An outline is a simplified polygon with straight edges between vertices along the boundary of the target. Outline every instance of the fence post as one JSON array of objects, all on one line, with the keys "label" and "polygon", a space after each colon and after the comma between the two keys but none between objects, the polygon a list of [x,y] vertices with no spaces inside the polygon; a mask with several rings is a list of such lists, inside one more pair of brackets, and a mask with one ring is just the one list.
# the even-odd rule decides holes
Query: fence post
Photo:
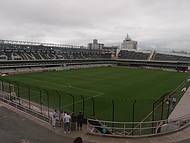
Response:
[{"label": "fence post", "polygon": [[19,106],[21,104],[20,101],[20,87],[18,83],[17,85],[17,96],[19,99]]},{"label": "fence post", "polygon": [[153,124],[154,118],[154,116],[155,112],[154,114],[155,110],[155,103],[157,102],[154,102],[152,108],[152,134],[154,134],[154,130],[153,126],[154,128],[154,122]]},{"label": "fence post", "polygon": [[61,96],[62,95],[58,94],[59,98],[59,111],[61,111]]},{"label": "fence post", "polygon": [[31,100],[30,97],[31,99],[30,92],[30,87],[28,87],[28,95],[29,105],[29,110],[31,107],[30,103],[31,105],[30,100]]},{"label": "fence post", "polygon": [[8,82],[9,84],[9,100],[11,101],[12,100],[11,97],[11,87],[10,82]]},{"label": "fence post", "polygon": [[167,115],[167,119],[169,116],[170,112],[171,100],[171,95],[169,95],[168,100],[168,104]]},{"label": "fence post", "polygon": [[74,95],[73,95],[69,93],[68,95],[72,97],[73,101],[73,113],[75,113],[75,99]]},{"label": "fence post", "polygon": [[42,113],[42,92],[40,88],[40,105],[41,115]]},{"label": "fence post", "polygon": [[69,93],[68,94],[71,98],[72,97],[73,102],[72,100],[73,104],[72,102],[73,108],[74,109],[72,109],[74,114],[75,110],[75,99],[74,95],[73,95]]},{"label": "fence post", "polygon": [[83,110],[82,108],[83,112],[82,110],[84,116],[85,103],[84,98],[82,95],[80,95],[82,99],[83,103]]},{"label": "fence post", "polygon": [[58,94],[59,100],[58,99],[59,103],[59,111],[61,111],[61,101],[62,97],[59,91],[57,89],[56,92]]},{"label": "fence post", "polygon": [[163,120],[163,116],[164,108],[164,101],[165,97],[162,98],[162,102],[161,115],[161,119],[159,120]]},{"label": "fence post", "polygon": [[133,103],[133,109],[132,122],[133,122],[132,127],[132,136],[134,132],[134,128],[135,116],[135,107],[136,99]]},{"label": "fence post", "polygon": [[112,100],[112,131],[113,133],[114,123],[113,123],[115,120],[115,103],[113,99]]},{"label": "fence post", "polygon": [[92,109],[93,113],[93,117],[95,117],[95,101],[94,97],[90,98],[92,99],[92,108],[93,110]]},{"label": "fence post", "polygon": [[2,90],[2,80],[0,80],[1,84],[0,86],[0,90]]},{"label": "fence post", "polygon": [[114,123],[115,119],[115,103],[113,99],[112,101],[112,120]]},{"label": "fence post", "polygon": [[47,96],[47,100],[48,112],[48,117],[50,117],[49,110],[49,96],[48,91],[44,89],[44,91],[45,91]]},{"label": "fence post", "polygon": [[4,81],[2,79],[2,91],[4,91]]}]

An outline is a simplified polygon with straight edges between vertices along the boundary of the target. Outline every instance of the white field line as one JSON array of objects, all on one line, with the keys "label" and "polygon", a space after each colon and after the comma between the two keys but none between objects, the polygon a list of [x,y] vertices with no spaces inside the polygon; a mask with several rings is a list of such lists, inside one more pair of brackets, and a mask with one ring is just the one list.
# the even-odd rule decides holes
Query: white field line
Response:
[{"label": "white field line", "polygon": [[[90,96],[84,99],[84,101],[87,101],[91,99],[92,97],[95,98],[103,95],[104,94],[100,95],[96,95],[91,97]],[[65,108],[64,107],[72,106],[74,104],[72,103],[68,104],[65,105],[61,107]],[[83,102],[82,98],[80,101],[79,99],[76,103],[75,101],[75,105],[77,103],[82,103]]]},{"label": "white field line", "polygon": [[[73,86],[69,83],[67,84],[70,84],[66,87],[77,89],[88,91],[96,93],[98,95],[103,95],[104,93],[94,90],[87,89],[85,88],[81,88],[74,86]],[[95,96],[96,96],[96,95],[95,94]]]},{"label": "white field line", "polygon": [[[69,83],[65,83],[67,84],[62,84],[62,86],[68,88],[72,88],[81,90],[86,91],[93,93],[95,93],[97,94],[93,97],[96,97],[98,94],[99,96],[105,94],[103,92],[95,91],[97,90],[92,90],[84,88],[80,88],[80,87],[73,86]],[[33,96],[30,98],[34,98],[38,96]],[[46,82],[48,81],[44,81],[42,82]],[[38,81],[37,79],[36,81]],[[34,80],[35,80],[35,79],[34,78]],[[42,87],[42,89],[43,89],[43,88]],[[53,89],[52,88],[52,90],[53,90]]]},{"label": "white field line", "polygon": [[[76,86],[72,86],[70,83],[66,83],[69,85],[67,87],[78,89],[92,92],[97,93],[97,94],[93,96],[89,96],[86,98],[84,100],[85,101],[89,100],[93,97],[94,98],[104,95],[104,93],[102,92],[97,91],[93,90],[86,89],[77,87]],[[68,104],[65,105],[61,107],[65,108],[64,107],[72,106],[74,104],[72,103]],[[79,101],[75,102],[75,104],[78,103],[82,103],[83,102],[83,99],[80,99],[82,100],[77,100]],[[79,94],[78,96],[80,96]]]},{"label": "white field line", "polygon": [[[79,89],[85,91],[87,91],[93,93],[99,94],[103,94],[104,93],[93,90],[82,88],[77,87],[73,86],[69,83],[63,84],[63,83],[58,84],[60,85],[61,84],[62,86],[68,88]],[[41,82],[46,82],[46,83],[49,81],[44,80]],[[33,80],[38,81],[40,80],[33,79]],[[23,83],[22,81],[21,83]],[[55,84],[53,83],[55,85],[57,84]],[[42,89],[43,89],[43,88],[42,87]],[[53,89],[52,88],[52,90],[53,90]],[[52,84],[52,83],[51,83],[51,84]]]},{"label": "white field line", "polygon": [[[76,87],[71,85],[70,83],[65,83],[67,84],[63,84],[62,83],[63,87],[70,88],[79,89],[85,91],[92,92],[90,93],[95,93],[97,94],[93,96],[89,96],[83,100],[85,101],[89,100],[93,97],[94,98],[104,95],[104,93],[102,92],[97,91],[83,88]],[[40,98],[38,94],[37,96],[31,96],[30,99],[35,99]],[[70,103],[61,107],[65,108],[64,107],[72,106],[73,104],[74,103]],[[80,101],[79,99],[76,103],[75,101],[75,105],[77,103],[82,103],[83,102],[82,98]],[[47,81],[42,81],[45,82]]]},{"label": "white field line", "polygon": [[[104,93],[102,92],[97,91],[83,88],[78,88],[80,87],[73,86],[69,83],[67,83],[67,85],[65,87],[73,88],[83,90],[92,92],[97,93],[97,94],[93,96],[89,96],[86,98],[84,100],[85,101],[89,100],[93,97],[94,98],[104,95]],[[68,104],[65,105],[61,107],[65,108],[64,107],[72,106],[74,104],[72,103]],[[82,100],[77,100],[79,101],[75,102],[75,104],[78,103],[82,103],[83,102],[83,99],[80,99]],[[78,96],[80,96],[79,94]]]},{"label": "white field line", "polygon": [[[97,91],[93,90],[85,89],[77,87],[72,86],[69,82],[68,84],[70,85],[68,86],[76,89],[80,89],[88,91],[98,93],[94,96],[89,96],[86,98],[84,100],[85,101],[89,100],[93,97],[94,98],[104,95],[104,93],[102,92]],[[73,103],[72,103],[62,106],[63,108],[66,107],[73,105]],[[83,100],[82,98],[81,100],[79,100],[76,102],[74,103],[79,103],[83,102]],[[80,95],[79,94],[79,96],[80,96]]]}]

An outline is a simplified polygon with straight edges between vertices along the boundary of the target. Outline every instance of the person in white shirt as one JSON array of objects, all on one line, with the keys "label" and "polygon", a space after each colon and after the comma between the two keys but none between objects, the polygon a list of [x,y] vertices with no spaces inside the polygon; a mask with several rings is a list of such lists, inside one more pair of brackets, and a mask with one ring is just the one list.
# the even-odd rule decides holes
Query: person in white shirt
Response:
[{"label": "person in white shirt", "polygon": [[65,113],[64,118],[64,133],[70,133],[70,128],[71,116],[69,114]]},{"label": "person in white shirt", "polygon": [[56,125],[56,121],[57,111],[55,110],[52,115],[52,125],[55,129]]}]

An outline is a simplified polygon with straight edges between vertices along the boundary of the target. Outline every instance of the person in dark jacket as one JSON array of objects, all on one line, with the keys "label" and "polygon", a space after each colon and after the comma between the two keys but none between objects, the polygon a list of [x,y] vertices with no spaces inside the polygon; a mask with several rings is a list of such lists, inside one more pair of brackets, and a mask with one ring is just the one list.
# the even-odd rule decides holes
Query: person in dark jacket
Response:
[{"label": "person in dark jacket", "polygon": [[76,130],[77,126],[76,122],[77,124],[77,117],[75,113],[72,113],[71,116],[71,130],[74,131]]},{"label": "person in dark jacket", "polygon": [[77,128],[78,130],[82,130],[82,126],[84,117],[82,113],[80,111],[79,114],[77,116]]},{"label": "person in dark jacket", "polygon": [[81,137],[78,137],[74,139],[73,143],[83,143],[83,142]]}]

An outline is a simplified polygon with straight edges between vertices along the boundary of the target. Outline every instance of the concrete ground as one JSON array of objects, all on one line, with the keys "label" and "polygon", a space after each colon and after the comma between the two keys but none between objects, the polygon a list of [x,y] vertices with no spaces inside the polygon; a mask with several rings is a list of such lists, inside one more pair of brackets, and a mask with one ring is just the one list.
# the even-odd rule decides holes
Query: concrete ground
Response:
[{"label": "concrete ground", "polygon": [[16,113],[10,110],[3,106],[0,106],[0,143],[72,143],[73,141],[73,139],[69,137],[64,137],[49,130],[27,118]]},{"label": "concrete ground", "polygon": [[188,88],[184,95],[182,97],[179,102],[176,106],[174,110],[172,112],[169,117],[169,119],[173,119],[182,117],[186,115],[190,115],[190,109],[189,111],[190,107],[190,103],[189,105],[190,101],[190,88]]},{"label": "concrete ground", "polygon": [[182,141],[176,142],[179,143],[190,143],[190,139],[187,139]]}]

